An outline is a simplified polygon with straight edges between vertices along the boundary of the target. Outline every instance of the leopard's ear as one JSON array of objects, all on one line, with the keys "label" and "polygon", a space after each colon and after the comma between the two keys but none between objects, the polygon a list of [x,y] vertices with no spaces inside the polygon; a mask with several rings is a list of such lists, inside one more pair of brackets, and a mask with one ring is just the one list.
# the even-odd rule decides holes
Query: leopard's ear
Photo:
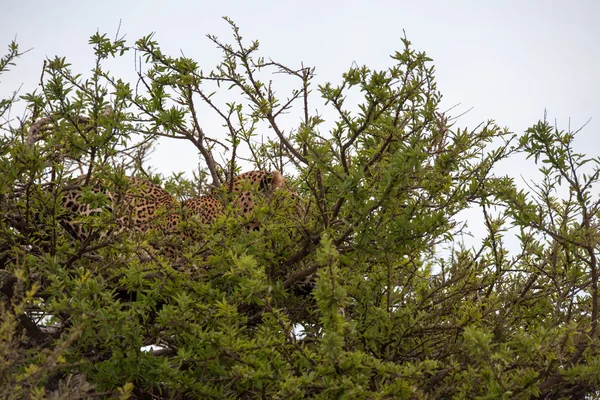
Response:
[{"label": "leopard's ear", "polygon": [[278,171],[276,170],[271,173],[272,177],[271,178],[271,191],[273,191],[279,188],[285,188],[285,181],[282,174]]}]

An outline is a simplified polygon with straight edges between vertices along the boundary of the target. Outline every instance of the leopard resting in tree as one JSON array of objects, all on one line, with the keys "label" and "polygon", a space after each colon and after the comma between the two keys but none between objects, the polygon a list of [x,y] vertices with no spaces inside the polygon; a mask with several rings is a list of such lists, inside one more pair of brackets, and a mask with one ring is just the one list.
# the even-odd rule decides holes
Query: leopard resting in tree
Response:
[{"label": "leopard resting in tree", "polygon": [[[70,186],[62,192],[61,206],[66,210],[64,217],[60,218],[61,224],[74,238],[83,241],[87,240],[94,231],[86,224],[81,221],[81,217],[96,215],[107,212],[115,216],[114,223],[117,233],[127,230],[145,232],[154,227],[167,231],[174,231],[179,221],[178,215],[175,211],[176,207],[176,200],[170,194],[161,187],[148,180],[135,177],[126,177],[124,185],[108,190],[103,182],[91,185],[90,189],[92,193],[106,195],[106,201],[100,206],[96,207],[92,206],[90,201],[85,201],[86,193],[83,189],[84,179],[79,177],[75,182],[81,184]],[[103,232],[97,232],[99,236],[105,236],[115,231]]]},{"label": "leopard resting in tree", "polygon": [[[90,202],[84,201],[85,193],[80,187],[70,188],[63,192],[62,205],[67,214],[61,219],[61,223],[74,238],[84,241],[88,239],[93,231],[81,221],[81,217],[93,215],[108,211],[115,216],[114,224],[116,228],[111,232],[97,232],[98,236],[105,236],[110,233],[120,233],[124,231],[146,232],[155,228],[166,234],[175,234],[180,221],[193,217],[203,224],[210,224],[220,215],[225,214],[225,206],[218,190],[214,190],[209,194],[186,200],[180,206],[173,196],[158,185],[144,179],[133,177],[126,177],[125,187],[117,187],[113,190],[109,190],[101,183],[91,186],[92,193],[101,193],[107,197],[105,204],[99,207],[93,207]],[[268,196],[278,189],[285,188],[285,180],[279,171],[268,172],[260,170],[247,172],[234,177],[233,181],[224,183],[225,190],[234,194],[231,199],[243,215],[251,215],[256,204],[255,194],[260,193]],[[246,226],[251,230],[259,227],[260,223],[253,221]],[[83,183],[83,178],[78,178],[79,182]]]},{"label": "leopard resting in tree", "polygon": [[[89,182],[89,178],[81,177],[74,180],[73,185],[62,192],[62,205],[66,212],[60,222],[71,235],[80,240],[87,240],[93,231],[81,221],[80,216],[96,215],[108,211],[115,216],[115,227],[117,232],[130,231],[146,232],[153,228],[157,228],[165,233],[174,233],[181,220],[193,216],[202,223],[211,224],[217,216],[225,212],[223,197],[218,190],[213,190],[210,194],[187,200],[180,205],[166,190],[150,181],[134,177],[126,177],[126,184],[113,190],[107,188],[106,182]],[[244,215],[251,214],[256,203],[253,192],[261,192],[267,196],[277,189],[286,187],[282,174],[278,171],[268,172],[263,170],[246,172],[235,177],[223,186],[233,193],[231,200],[238,205]],[[44,138],[54,120],[50,115],[33,122],[27,133],[27,145],[31,146]],[[84,201],[85,191],[80,189],[88,185],[93,193],[106,195],[107,201],[100,206],[94,208],[89,201]],[[88,126],[92,118],[86,116],[77,116],[77,122]],[[113,112],[112,107],[107,106],[102,115],[108,118]],[[252,221],[248,227],[253,230],[260,225]],[[106,236],[107,232],[96,231],[98,236]]]}]

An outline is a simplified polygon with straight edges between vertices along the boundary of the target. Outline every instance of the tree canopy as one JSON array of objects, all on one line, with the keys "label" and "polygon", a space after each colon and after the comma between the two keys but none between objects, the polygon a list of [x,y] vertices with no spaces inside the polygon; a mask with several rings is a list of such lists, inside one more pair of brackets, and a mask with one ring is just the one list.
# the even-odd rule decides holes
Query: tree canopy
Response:
[{"label": "tree canopy", "polygon": [[[598,266],[600,202],[597,198],[600,159],[574,151],[576,132],[564,131],[542,119],[520,135],[489,121],[467,129],[441,108],[432,60],[404,38],[384,71],[354,64],[336,83],[314,84],[316,67],[290,66],[259,54],[259,41],[243,41],[238,27],[231,20],[232,41],[207,36],[223,54],[218,66],[202,65],[190,57],[165,55],[151,34],[133,43],[98,33],[89,38],[96,62],[91,72],[75,72],[65,57],[45,60],[38,89],[0,101],[0,316],[0,395],[4,398],[319,398],[323,399],[504,398],[534,399],[593,398],[600,384],[600,350],[598,346]],[[281,170],[288,190],[258,203],[252,217],[261,221],[260,230],[245,230],[246,218],[223,196],[228,211],[208,226],[191,218],[180,225],[192,234],[178,243],[176,255],[154,252],[151,243],[165,239],[162,231],[110,233],[118,216],[107,207],[108,197],[87,187],[94,181],[115,188],[129,175],[159,184],[179,201],[219,190],[243,170]],[[199,167],[193,176],[156,174],[147,157],[160,138],[198,149]],[[104,234],[78,240],[64,231],[61,192],[82,176],[84,202],[106,211],[80,218]],[[523,154],[542,179],[525,188],[496,166]],[[104,67],[113,59],[135,53],[138,81],[126,82]],[[472,245],[462,241],[469,224],[462,216],[466,210],[479,215],[487,232]],[[14,42],[0,62],[2,85],[10,84],[9,71],[22,55]],[[312,110],[316,98],[324,100],[332,121]],[[288,94],[276,86],[283,77],[296,84]],[[208,119],[223,123],[218,133],[203,128]],[[25,118],[12,118],[11,109],[24,104]],[[295,124],[284,118],[288,112],[298,116]]]}]

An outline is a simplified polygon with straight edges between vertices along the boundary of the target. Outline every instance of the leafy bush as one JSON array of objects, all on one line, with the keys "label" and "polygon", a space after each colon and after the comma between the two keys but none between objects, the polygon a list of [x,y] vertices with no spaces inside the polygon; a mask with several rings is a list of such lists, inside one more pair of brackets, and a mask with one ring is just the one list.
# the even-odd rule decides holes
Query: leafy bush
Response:
[{"label": "leafy bush", "polygon": [[[595,197],[599,160],[573,151],[574,135],[540,121],[519,137],[489,121],[473,129],[459,128],[451,117],[442,113],[431,60],[405,40],[386,71],[354,66],[339,81],[314,87],[314,68],[294,68],[258,55],[258,41],[246,45],[232,21],[233,43],[208,36],[223,53],[223,61],[207,74],[194,59],[165,55],[151,35],[131,44],[96,33],[90,40],[97,61],[90,76],[73,72],[66,58],[46,59],[39,89],[20,97],[28,109],[28,119],[18,122],[7,117],[18,96],[1,101],[0,176],[2,292],[0,335],[0,393],[6,398],[84,398],[88,396],[133,398],[545,398],[589,398],[599,393],[600,361],[598,346],[598,293],[599,203]],[[125,175],[136,175],[161,184],[180,200],[222,185],[243,169],[283,170],[290,188],[259,204],[253,216],[261,221],[261,231],[245,231],[246,218],[232,210],[207,227],[190,220],[181,225],[198,239],[181,242],[176,257],[155,253],[149,243],[164,238],[158,229],[144,234],[96,235],[79,242],[62,229],[61,192],[77,175],[119,185]],[[202,165],[191,182],[180,175],[167,178],[152,173],[145,158],[155,142],[162,137],[180,139],[199,150]],[[542,179],[525,191],[494,167],[518,154],[526,154],[539,169]],[[134,52],[141,57],[138,82],[128,84],[104,69],[106,61]],[[479,210],[487,231],[481,242],[470,248],[462,243],[464,210]],[[297,88],[284,98],[276,93],[273,72],[297,81]],[[105,212],[81,220],[109,233],[116,215]],[[327,121],[311,110],[314,97],[320,95],[335,118]],[[201,127],[208,114],[221,120],[225,135],[206,131]],[[20,54],[14,43],[0,63],[3,74]],[[302,116],[298,127],[284,124],[281,117],[290,111]],[[107,198],[89,191],[85,201],[104,208]],[[519,239],[517,248],[506,248],[507,236]]]}]

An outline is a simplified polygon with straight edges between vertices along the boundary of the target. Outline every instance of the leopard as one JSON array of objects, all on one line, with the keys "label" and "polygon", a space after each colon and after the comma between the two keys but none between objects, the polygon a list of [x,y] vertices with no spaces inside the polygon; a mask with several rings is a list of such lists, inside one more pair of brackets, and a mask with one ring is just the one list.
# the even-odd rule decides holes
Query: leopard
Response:
[{"label": "leopard", "polygon": [[235,194],[235,199],[239,208],[243,214],[248,214],[253,211],[256,204],[253,193],[261,192],[268,195],[272,194],[275,190],[286,188],[285,180],[279,171],[269,172],[262,170],[251,171],[235,176],[231,185],[228,181],[224,185],[227,191]]},{"label": "leopard", "polygon": [[146,179],[136,177],[126,176],[124,183],[113,190],[107,190],[107,185],[105,181],[100,181],[90,186],[93,193],[106,195],[107,201],[100,207],[94,207],[88,202],[83,201],[85,195],[82,187],[85,182],[83,177],[76,178],[73,185],[63,191],[61,205],[67,211],[61,223],[70,235],[83,241],[88,240],[92,230],[80,220],[80,216],[98,215],[105,211],[113,214],[115,228],[111,230],[98,232],[100,237],[104,237],[111,233],[118,234],[126,230],[140,232],[146,232],[153,228],[157,228],[164,232],[174,232],[179,222],[179,215],[177,211],[177,202],[173,196],[160,186]]},{"label": "leopard", "polygon": [[[234,206],[243,216],[250,217],[254,210],[258,200],[256,196],[260,193],[268,199],[272,196],[275,191],[285,189],[286,185],[283,175],[277,170],[270,172],[263,170],[256,170],[243,173],[235,177],[231,183],[228,181],[223,185]],[[260,230],[261,223],[257,221],[251,221],[245,226],[248,230],[253,231]]]},{"label": "leopard", "polygon": [[[105,195],[108,199],[102,207],[93,207],[90,203],[83,201],[85,193],[81,189],[85,182],[84,177],[75,178],[74,184],[64,190],[61,203],[66,213],[60,224],[74,237],[83,241],[87,240],[93,231],[81,221],[81,216],[98,215],[105,211],[114,214],[115,228],[109,232],[99,232],[100,237],[130,231],[144,233],[152,229],[159,230],[166,234],[177,235],[187,238],[178,231],[180,221],[195,218],[202,224],[211,225],[218,216],[225,214],[225,206],[228,198],[234,205],[236,210],[245,216],[250,216],[256,204],[256,196],[258,192],[268,196],[276,190],[286,187],[285,180],[279,171],[270,172],[262,170],[256,170],[243,173],[234,177],[230,184],[229,180],[222,185],[225,190],[225,197],[222,189],[213,189],[207,194],[179,202],[168,192],[160,186],[146,179],[129,176],[125,177],[125,184],[117,187],[116,190],[108,190],[106,182],[101,181],[91,185],[91,192]],[[260,229],[260,222],[251,221],[246,227],[250,230]]]},{"label": "leopard", "polygon": [[[134,231],[142,233],[157,229],[168,235],[176,237],[180,245],[157,247],[152,243],[154,250],[170,259],[177,260],[180,253],[175,249],[183,243],[204,242],[206,238],[200,237],[204,234],[191,229],[180,229],[181,222],[193,218],[203,225],[212,225],[217,218],[226,214],[227,204],[231,204],[234,215],[243,215],[247,222],[245,226],[248,231],[256,231],[261,229],[261,222],[252,218],[257,204],[264,198],[269,202],[276,191],[285,190],[290,192],[290,197],[297,202],[300,196],[288,187],[283,175],[278,171],[255,170],[239,174],[231,181],[227,181],[219,188],[212,189],[204,195],[187,199],[180,202],[162,187],[148,180],[135,177],[125,177],[125,185],[114,190],[110,190],[101,182],[92,186],[92,192],[105,194],[109,199],[103,207],[94,207],[83,201],[84,194],[81,187],[64,192],[62,203],[68,214],[63,224],[72,235],[81,240],[86,240],[91,232],[77,216],[93,215],[108,211],[115,215],[115,234]],[[311,293],[315,285],[314,277],[311,276],[289,288],[292,293],[304,297]],[[277,273],[274,279],[283,279]]]},{"label": "leopard", "polygon": [[184,219],[195,218],[202,224],[209,225],[214,222],[215,218],[225,213],[225,207],[222,201],[214,195],[209,194],[188,199],[182,202],[182,215]]}]

